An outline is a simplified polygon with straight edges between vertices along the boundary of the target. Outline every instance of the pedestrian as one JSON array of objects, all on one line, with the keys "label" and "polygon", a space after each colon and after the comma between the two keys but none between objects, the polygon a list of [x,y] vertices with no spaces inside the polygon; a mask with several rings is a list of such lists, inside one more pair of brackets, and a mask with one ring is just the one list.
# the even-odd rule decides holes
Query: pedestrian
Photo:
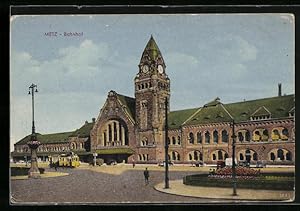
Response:
[{"label": "pedestrian", "polygon": [[56,170],[57,172],[57,169],[58,163],[54,163],[55,172]]},{"label": "pedestrian", "polygon": [[134,169],[135,166],[135,160],[133,158],[132,163]]},{"label": "pedestrian", "polygon": [[144,170],[145,186],[146,185],[150,184],[149,183],[149,172],[147,168]]}]

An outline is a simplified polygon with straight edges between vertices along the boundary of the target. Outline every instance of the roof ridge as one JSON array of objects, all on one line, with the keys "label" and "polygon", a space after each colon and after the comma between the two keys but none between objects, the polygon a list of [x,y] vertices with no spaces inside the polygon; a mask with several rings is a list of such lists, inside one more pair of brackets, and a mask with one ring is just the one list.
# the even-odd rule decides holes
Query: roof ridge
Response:
[{"label": "roof ridge", "polygon": [[230,113],[225,107],[223,104],[224,103],[220,103],[222,108],[224,109],[227,114],[232,118],[230,119],[234,119],[232,115]]},{"label": "roof ridge", "polygon": [[200,107],[198,110],[193,113],[190,117],[185,120],[182,124],[183,125],[187,122],[191,120],[189,119],[191,119],[202,110],[203,107]]},{"label": "roof ridge", "polygon": [[121,96],[129,98],[135,100],[135,99],[136,98],[132,97],[126,95],[120,94],[116,92],[117,96]]},{"label": "roof ridge", "polygon": [[280,96],[270,97],[262,98],[250,100],[245,101],[241,101],[229,103],[224,104],[224,105],[228,105],[240,103],[244,103],[256,101],[265,100],[278,98],[289,97],[293,96],[295,94],[291,94],[289,95]]}]

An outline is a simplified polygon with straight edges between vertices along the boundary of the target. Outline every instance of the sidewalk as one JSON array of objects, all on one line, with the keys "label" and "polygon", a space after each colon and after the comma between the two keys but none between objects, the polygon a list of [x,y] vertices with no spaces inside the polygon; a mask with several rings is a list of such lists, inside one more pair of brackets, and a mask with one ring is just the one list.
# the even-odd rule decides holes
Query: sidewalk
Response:
[{"label": "sidewalk", "polygon": [[288,202],[292,202],[294,198],[294,191],[289,191],[267,190],[243,189],[237,189],[237,196],[232,196],[233,190],[232,188],[203,187],[197,186],[184,185],[182,180],[173,180],[169,182],[169,189],[164,189],[164,183],[160,183],[154,186],[154,189],[161,192],[169,194],[179,195],[183,196],[204,198],[213,199],[223,199],[237,201],[269,201]]}]

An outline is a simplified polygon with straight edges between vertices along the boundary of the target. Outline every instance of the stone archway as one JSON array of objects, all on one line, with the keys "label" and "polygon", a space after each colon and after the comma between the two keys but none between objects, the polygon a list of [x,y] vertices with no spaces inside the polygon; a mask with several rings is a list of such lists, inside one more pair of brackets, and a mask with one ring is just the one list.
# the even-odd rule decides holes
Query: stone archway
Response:
[{"label": "stone archway", "polygon": [[99,129],[97,133],[97,139],[98,145],[103,146],[124,146],[128,145],[129,140],[128,139],[128,128],[125,122],[121,119],[120,119],[114,118],[116,119],[110,119],[105,122]]}]

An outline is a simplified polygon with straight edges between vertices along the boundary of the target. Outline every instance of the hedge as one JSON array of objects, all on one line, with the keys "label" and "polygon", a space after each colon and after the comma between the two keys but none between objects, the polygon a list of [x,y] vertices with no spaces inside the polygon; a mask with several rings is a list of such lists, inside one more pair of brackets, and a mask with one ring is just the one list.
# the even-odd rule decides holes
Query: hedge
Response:
[{"label": "hedge", "polygon": [[[19,176],[28,175],[28,172],[30,168],[28,167],[11,167],[11,176]],[[44,168],[39,168],[40,174],[44,174],[45,170]]]},{"label": "hedge", "polygon": [[[294,188],[294,177],[281,177],[277,179],[277,176],[272,176],[270,175],[266,176],[262,175],[254,179],[244,180],[246,179],[237,179],[237,188],[248,189],[256,189],[277,190],[293,190]],[[213,187],[232,187],[232,178],[221,179],[215,178],[209,178],[207,174],[201,175],[190,175],[183,178],[183,183],[186,185],[198,186]]]}]

